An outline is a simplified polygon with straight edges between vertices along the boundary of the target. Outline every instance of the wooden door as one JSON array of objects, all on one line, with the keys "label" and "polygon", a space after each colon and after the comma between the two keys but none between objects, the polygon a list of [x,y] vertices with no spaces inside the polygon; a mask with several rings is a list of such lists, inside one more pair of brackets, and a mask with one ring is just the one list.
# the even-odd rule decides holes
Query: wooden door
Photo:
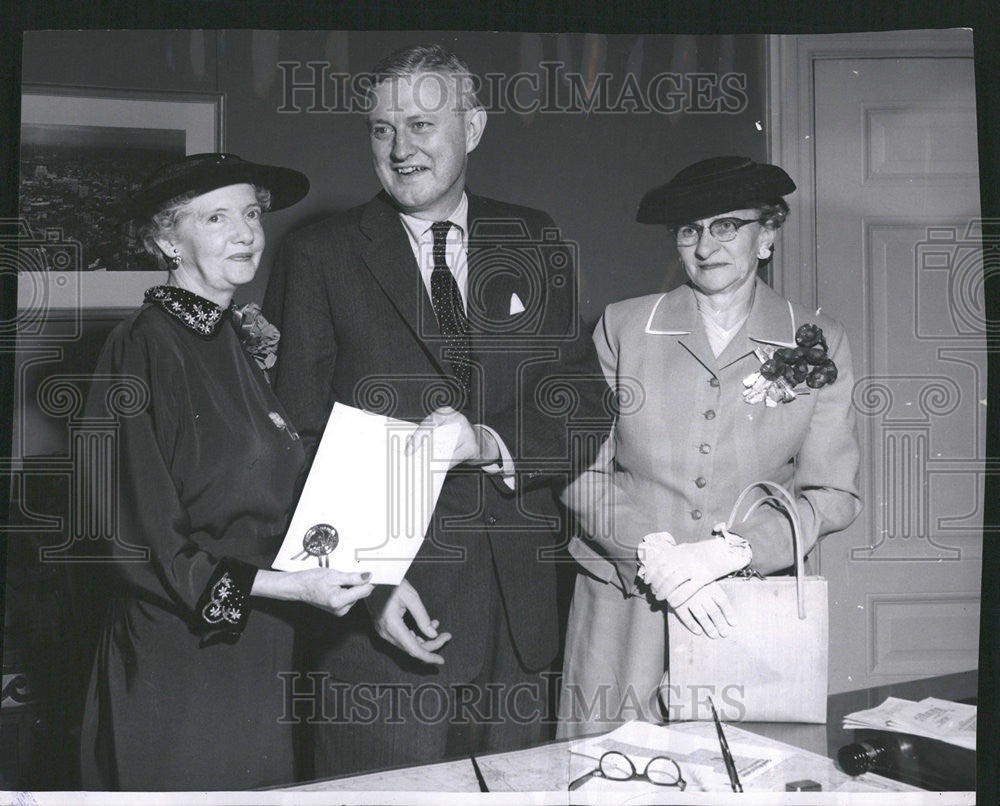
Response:
[{"label": "wooden door", "polygon": [[782,248],[789,247],[775,280],[779,288],[845,323],[851,342],[856,383],[853,391],[863,455],[861,479],[864,510],[852,527],[821,542],[813,563],[829,581],[831,613],[831,692],[977,667],[985,452],[986,356],[974,82],[971,32],[958,32],[801,38],[793,44],[778,42],[781,69],[789,97],[772,103],[784,124],[772,154],[792,173],[803,192],[792,196],[798,223],[782,233]]}]

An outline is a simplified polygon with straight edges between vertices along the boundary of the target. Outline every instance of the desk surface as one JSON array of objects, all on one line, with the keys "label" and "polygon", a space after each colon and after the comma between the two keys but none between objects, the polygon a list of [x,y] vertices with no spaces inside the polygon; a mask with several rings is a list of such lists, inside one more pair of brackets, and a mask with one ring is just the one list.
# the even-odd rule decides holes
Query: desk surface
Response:
[{"label": "desk surface", "polygon": [[[809,777],[824,784],[824,791],[869,791],[910,790],[910,784],[932,789],[956,789],[945,779],[922,770],[904,769],[898,777],[903,783],[897,787],[884,777],[867,775],[850,782],[832,763],[839,748],[857,739],[854,731],[842,729],[843,715],[876,706],[890,696],[916,700],[931,696],[954,700],[966,700],[976,696],[978,673],[971,671],[832,695],[828,699],[828,720],[826,724],[746,723],[730,726],[738,736],[742,730],[802,749],[810,775],[793,775],[788,779],[780,770],[773,779],[761,780],[746,790],[771,791],[796,777]],[[586,771],[589,760],[568,753],[568,742],[553,742],[525,750],[479,756],[477,761],[489,791],[565,791],[569,781]],[[480,788],[472,762],[466,758],[435,764],[410,767],[312,782],[291,788],[300,791],[342,791],[479,792]],[[696,732],[715,728],[711,723],[686,723],[685,730]]]}]

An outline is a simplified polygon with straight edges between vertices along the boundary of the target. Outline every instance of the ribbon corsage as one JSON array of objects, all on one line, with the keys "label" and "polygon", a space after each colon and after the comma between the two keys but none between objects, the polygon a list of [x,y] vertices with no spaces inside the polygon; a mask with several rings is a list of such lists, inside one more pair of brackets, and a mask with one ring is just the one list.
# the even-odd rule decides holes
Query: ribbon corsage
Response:
[{"label": "ribbon corsage", "polygon": [[755,404],[762,401],[770,408],[794,400],[798,394],[808,393],[803,390],[796,393],[794,387],[804,382],[811,389],[817,389],[835,382],[838,372],[836,365],[827,353],[828,347],[821,328],[813,324],[803,324],[795,334],[796,348],[778,348],[771,346],[760,346],[754,351],[761,361],[761,369],[742,379],[746,388],[742,394],[746,403]]},{"label": "ribbon corsage", "polygon": [[262,315],[260,307],[255,303],[249,303],[243,306],[231,308],[232,317],[244,349],[265,373],[273,367],[277,359],[277,345],[280,338],[280,331]]}]

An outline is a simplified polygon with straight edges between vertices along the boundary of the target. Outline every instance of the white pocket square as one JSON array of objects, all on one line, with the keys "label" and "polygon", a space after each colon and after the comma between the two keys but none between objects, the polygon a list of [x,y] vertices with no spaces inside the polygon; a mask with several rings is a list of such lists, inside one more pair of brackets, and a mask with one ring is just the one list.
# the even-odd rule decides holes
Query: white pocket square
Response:
[{"label": "white pocket square", "polygon": [[509,315],[513,316],[522,312],[526,309],[525,308],[517,293],[512,293],[510,300],[510,304]]}]

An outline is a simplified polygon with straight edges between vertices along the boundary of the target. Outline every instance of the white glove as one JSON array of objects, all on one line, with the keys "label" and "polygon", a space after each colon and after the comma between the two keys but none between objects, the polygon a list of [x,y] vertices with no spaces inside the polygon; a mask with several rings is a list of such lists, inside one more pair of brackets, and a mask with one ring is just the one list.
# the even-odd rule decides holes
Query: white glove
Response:
[{"label": "white glove", "polygon": [[697,635],[703,634],[710,638],[726,637],[732,627],[736,626],[736,621],[732,613],[732,605],[721,586],[713,581],[704,586],[674,611],[680,621],[688,630]]},{"label": "white glove", "polygon": [[675,610],[708,583],[744,568],[752,561],[752,550],[746,540],[727,531],[723,523],[715,527],[716,538],[678,545],[669,532],[648,533],[636,550],[640,562],[639,577],[648,584],[657,600],[666,600]]}]

